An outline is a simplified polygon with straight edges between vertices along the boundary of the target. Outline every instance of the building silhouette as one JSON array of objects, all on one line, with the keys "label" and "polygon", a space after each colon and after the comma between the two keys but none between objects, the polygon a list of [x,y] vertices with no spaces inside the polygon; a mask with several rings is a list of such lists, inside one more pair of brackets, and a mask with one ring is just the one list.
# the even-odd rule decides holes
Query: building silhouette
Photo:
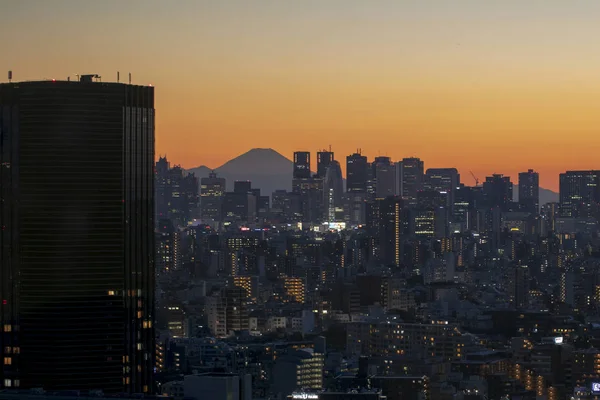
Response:
[{"label": "building silhouette", "polygon": [[405,158],[400,162],[398,163],[399,167],[399,193],[407,206],[412,206],[416,204],[418,191],[422,190],[424,175],[424,162],[417,158]]},{"label": "building silhouette", "polygon": [[359,192],[366,193],[367,189],[368,173],[368,164],[367,157],[362,155],[359,153],[354,153],[354,154],[347,156],[346,163],[347,180],[346,181],[347,192]]},{"label": "building silhouette", "polygon": [[394,196],[396,193],[396,170],[390,158],[381,156],[382,157],[376,157],[372,165],[372,174],[374,178],[374,188],[375,198],[385,198],[389,196]]},{"label": "building silhouette", "polygon": [[451,209],[454,203],[455,193],[460,184],[460,175],[456,168],[431,168],[426,171],[423,188],[426,190],[430,190],[445,194],[447,199],[446,206]]},{"label": "building silhouette", "polygon": [[483,184],[483,193],[485,205],[490,208],[496,207],[503,211],[508,211],[511,202],[513,197],[513,185],[509,177],[498,174],[494,174],[492,176],[486,177],[486,181]]},{"label": "building silhouette", "polygon": [[592,207],[600,202],[600,171],[590,170],[582,171],[567,171],[559,175],[559,199],[562,216],[575,218],[587,216],[591,211]]},{"label": "building silhouette", "polygon": [[10,355],[5,353],[3,366],[0,370],[0,387],[41,388],[48,390],[83,390],[98,389],[108,393],[120,392],[139,393],[153,391],[154,346],[154,114],[154,88],[126,84],[93,82],[90,76],[82,76],[80,81],[46,81],[0,84],[0,110],[2,177],[1,186],[3,201],[0,205],[3,222],[0,296],[3,300],[1,319],[0,349],[12,349]]},{"label": "building silhouette", "polygon": [[317,152],[317,176],[323,178],[324,178],[330,165],[334,160],[334,153],[331,151],[326,151],[325,150]]},{"label": "building silhouette", "polygon": [[530,168],[527,172],[519,173],[519,189],[518,191],[520,208],[524,211],[526,211],[536,215],[539,211],[539,174]]},{"label": "building silhouette", "polygon": [[339,162],[333,160],[328,166],[323,184],[323,192],[324,198],[323,203],[326,211],[325,220],[329,222],[336,222],[336,210],[342,208],[343,204],[342,202],[343,190],[343,181],[342,174]]},{"label": "building silhouette", "polygon": [[208,177],[201,178],[200,193],[201,218],[204,219],[221,220],[221,206],[223,197],[226,190],[226,182],[225,178],[216,177],[218,176],[213,170]]}]

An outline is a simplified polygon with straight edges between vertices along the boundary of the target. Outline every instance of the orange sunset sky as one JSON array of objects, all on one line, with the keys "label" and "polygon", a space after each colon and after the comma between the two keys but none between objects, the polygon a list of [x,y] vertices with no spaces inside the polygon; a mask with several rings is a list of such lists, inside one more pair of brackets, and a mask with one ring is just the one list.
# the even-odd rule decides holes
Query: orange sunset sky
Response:
[{"label": "orange sunset sky", "polygon": [[494,172],[508,174],[516,183],[518,172],[532,167],[540,172],[541,186],[557,190],[559,172],[569,169],[600,168],[600,50],[600,2],[596,0],[515,0],[493,1],[469,0],[211,0],[98,0],[5,0],[0,3],[0,71],[13,70],[15,80],[60,79],[80,73],[99,73],[105,81],[132,73],[134,83],[156,85],[157,130],[156,151],[186,168],[203,164],[214,167],[253,147],[271,147],[290,158],[294,150],[315,150],[332,146],[338,160],[345,164],[345,157],[359,147],[370,158],[379,154],[397,159],[415,155],[425,160],[425,167],[458,167],[465,182],[472,185],[469,169],[481,179]]}]

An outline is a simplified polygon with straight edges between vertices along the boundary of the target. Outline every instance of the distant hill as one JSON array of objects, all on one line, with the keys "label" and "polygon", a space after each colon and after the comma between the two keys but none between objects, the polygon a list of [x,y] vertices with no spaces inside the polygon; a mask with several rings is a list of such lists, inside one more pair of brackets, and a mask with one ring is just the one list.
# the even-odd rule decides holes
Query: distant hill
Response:
[{"label": "distant hill", "polygon": [[[293,171],[293,162],[273,149],[267,148],[255,148],[227,162],[221,166],[215,169],[219,177],[224,177],[227,182],[227,190],[232,192],[235,180],[251,180],[253,188],[260,188],[263,195],[271,195],[275,190],[282,189],[291,191],[291,187]],[[552,202],[558,202],[558,193],[552,191],[544,188],[540,188],[540,205]],[[195,174],[199,179],[208,176],[212,169],[206,166],[201,166],[186,170]],[[515,184],[513,190],[513,196],[516,201],[518,198],[518,185]]]},{"label": "distant hill", "polygon": [[[548,189],[541,188],[539,189],[540,201],[540,206],[541,206],[547,203],[555,202],[559,202],[559,194]],[[514,183],[513,188],[513,200],[518,202],[518,185]]]},{"label": "distant hill", "polygon": [[[261,194],[270,196],[273,191],[280,189],[291,191],[293,170],[293,162],[279,153],[272,149],[255,148],[227,162],[214,170],[218,176],[226,179],[227,190],[232,192],[235,180],[248,180],[252,182],[252,188],[261,188]],[[195,167],[186,171],[194,173],[199,178],[207,177],[212,170],[205,166]]]}]

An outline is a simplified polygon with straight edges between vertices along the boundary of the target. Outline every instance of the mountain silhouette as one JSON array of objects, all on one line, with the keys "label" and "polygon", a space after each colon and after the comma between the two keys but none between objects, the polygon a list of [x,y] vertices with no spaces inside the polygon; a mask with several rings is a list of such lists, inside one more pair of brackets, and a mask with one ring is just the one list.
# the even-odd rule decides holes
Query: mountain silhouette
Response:
[{"label": "mountain silhouette", "polygon": [[[559,201],[559,194],[548,189],[543,188],[539,187],[539,202],[541,206],[545,204]],[[513,200],[518,202],[518,184],[513,184]]]},{"label": "mountain silhouette", "polygon": [[[232,191],[235,180],[248,180],[252,182],[252,188],[261,188],[261,194],[270,196],[275,190],[282,189],[291,191],[291,187],[293,171],[293,162],[273,149],[267,148],[254,148],[245,153],[238,156],[215,169],[218,176],[226,179],[228,191]],[[552,191],[548,189],[540,188],[540,205],[552,202],[558,202],[558,193]],[[206,166],[201,166],[194,168],[186,170],[195,174],[199,179],[208,176],[212,169]],[[513,196],[516,202],[518,198],[518,185],[515,184],[513,190]]]},{"label": "mountain silhouette", "polygon": [[[255,148],[227,162],[214,170],[219,176],[226,179],[227,190],[232,192],[235,181],[248,180],[252,182],[252,188],[261,188],[261,195],[270,195],[276,190],[283,189],[291,191],[292,178],[293,172],[293,162],[273,149]],[[186,171],[193,173],[199,178],[207,177],[212,170],[205,166],[200,166]]]}]

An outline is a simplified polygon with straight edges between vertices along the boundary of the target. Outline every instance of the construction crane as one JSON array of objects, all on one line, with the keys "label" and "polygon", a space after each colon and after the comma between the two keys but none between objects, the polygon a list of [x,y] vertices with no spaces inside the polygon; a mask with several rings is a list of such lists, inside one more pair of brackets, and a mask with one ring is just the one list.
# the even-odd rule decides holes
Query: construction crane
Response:
[{"label": "construction crane", "polygon": [[478,185],[479,187],[479,180],[474,174],[472,171],[469,171],[471,175],[474,179],[477,187]]}]

